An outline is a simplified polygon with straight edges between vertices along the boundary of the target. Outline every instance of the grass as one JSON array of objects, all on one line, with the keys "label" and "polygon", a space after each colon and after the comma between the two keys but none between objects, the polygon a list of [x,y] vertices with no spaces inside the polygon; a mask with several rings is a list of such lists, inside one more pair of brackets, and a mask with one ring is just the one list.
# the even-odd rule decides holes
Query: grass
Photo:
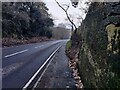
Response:
[{"label": "grass", "polygon": [[66,50],[69,50],[71,47],[71,41],[69,40],[66,45]]}]

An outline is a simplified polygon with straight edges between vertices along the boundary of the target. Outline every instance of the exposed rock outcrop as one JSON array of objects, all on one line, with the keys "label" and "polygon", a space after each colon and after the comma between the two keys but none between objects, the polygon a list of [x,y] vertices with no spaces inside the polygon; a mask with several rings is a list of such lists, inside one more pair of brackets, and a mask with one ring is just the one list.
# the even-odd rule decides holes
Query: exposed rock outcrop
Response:
[{"label": "exposed rock outcrop", "polygon": [[[85,19],[82,24],[79,28],[79,30],[78,30],[81,37],[81,39],[79,36],[79,43],[80,47],[79,56],[79,71],[85,88],[120,88],[120,2],[95,2],[97,3],[92,3],[89,9]],[[73,41],[75,40],[73,39],[72,39]],[[73,45],[75,44],[73,43],[72,43]]]}]

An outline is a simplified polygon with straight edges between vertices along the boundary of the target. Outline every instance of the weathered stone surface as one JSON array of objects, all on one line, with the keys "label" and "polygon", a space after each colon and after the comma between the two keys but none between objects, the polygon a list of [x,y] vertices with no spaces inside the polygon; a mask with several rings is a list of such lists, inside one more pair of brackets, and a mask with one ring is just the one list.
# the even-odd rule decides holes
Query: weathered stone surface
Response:
[{"label": "weathered stone surface", "polygon": [[[79,40],[80,45],[79,60],[79,68],[82,81],[85,87],[90,88],[120,88],[120,2],[106,2],[98,2],[96,3],[92,3],[87,14],[85,19],[82,24],[79,30],[81,37]],[[82,41],[80,40],[82,37]],[[112,24],[112,28],[111,26]]]}]

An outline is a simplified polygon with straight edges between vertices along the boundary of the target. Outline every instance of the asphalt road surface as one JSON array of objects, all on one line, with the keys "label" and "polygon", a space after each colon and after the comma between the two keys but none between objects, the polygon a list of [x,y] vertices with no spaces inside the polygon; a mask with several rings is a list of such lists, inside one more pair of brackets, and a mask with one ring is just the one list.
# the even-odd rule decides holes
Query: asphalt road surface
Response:
[{"label": "asphalt road surface", "polygon": [[66,43],[67,40],[58,40],[56,41],[49,41],[40,43],[30,44],[23,45],[11,47],[9,48],[3,48],[2,51],[2,68],[3,68],[2,73],[3,77],[2,75],[2,85],[3,87],[1,88],[23,88],[26,84],[36,72],[44,63],[49,57],[57,48],[61,46],[65,43]]}]

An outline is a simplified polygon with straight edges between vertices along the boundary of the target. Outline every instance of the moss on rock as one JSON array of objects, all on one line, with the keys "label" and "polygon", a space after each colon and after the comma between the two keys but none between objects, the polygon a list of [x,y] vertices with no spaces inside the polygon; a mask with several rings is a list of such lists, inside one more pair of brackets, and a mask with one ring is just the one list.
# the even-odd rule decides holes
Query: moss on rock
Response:
[{"label": "moss on rock", "polygon": [[[109,2],[95,2],[97,3],[92,3],[89,9],[85,19],[79,28],[79,46],[80,49],[79,54],[79,71],[82,79],[83,85],[84,83],[85,88],[120,88],[120,22],[119,18],[120,2],[113,2],[115,3]],[[76,40],[72,39],[72,42]],[[74,46],[74,42],[73,45],[71,46]]]}]

